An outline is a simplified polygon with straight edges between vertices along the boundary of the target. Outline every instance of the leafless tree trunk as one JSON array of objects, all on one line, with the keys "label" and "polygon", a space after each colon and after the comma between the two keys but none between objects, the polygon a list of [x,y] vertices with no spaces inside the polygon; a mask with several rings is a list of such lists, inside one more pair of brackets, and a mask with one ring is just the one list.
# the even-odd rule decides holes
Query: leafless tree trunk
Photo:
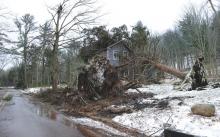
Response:
[{"label": "leafless tree trunk", "polygon": [[122,65],[115,68],[118,69],[124,67],[133,63],[134,59],[135,60],[140,64],[137,65],[141,66],[139,65],[149,64],[153,66],[162,72],[165,72],[172,75],[177,77],[183,80],[184,80],[184,79],[186,75],[186,73],[180,71],[174,68],[172,68],[166,65],[160,64],[162,63],[155,62],[151,60],[144,58],[137,58],[133,59],[133,60]]},{"label": "leafless tree trunk", "polygon": [[55,33],[55,39],[53,47],[52,56],[53,54],[52,59],[52,67],[53,65],[52,72],[52,86],[53,90],[57,90],[58,80],[58,73],[59,75],[58,69],[59,71],[58,64],[59,64],[58,59],[58,55],[59,41],[60,35],[59,33],[60,19],[62,11],[62,5],[60,5],[59,9],[58,7],[57,15],[57,19]]},{"label": "leafless tree trunk", "polygon": [[163,72],[165,72],[169,74],[173,75],[183,80],[185,78],[186,74],[176,69],[168,67],[168,66],[158,63],[150,62],[150,64],[152,64],[159,70]]},{"label": "leafless tree trunk", "polygon": [[55,24],[54,38],[52,56],[52,86],[53,90],[57,90],[57,87],[59,79],[59,70],[58,53],[59,47],[64,47],[69,44],[72,40],[77,39],[82,37],[73,37],[75,33],[76,34],[79,33],[81,29],[86,26],[93,23],[97,17],[92,16],[96,13],[96,9],[94,9],[94,4],[96,3],[92,0],[75,0],[77,1],[71,0],[63,0],[63,1],[57,8],[49,10],[50,15],[51,13],[53,23]]},{"label": "leafless tree trunk", "polygon": [[24,38],[24,42],[23,47],[24,45],[23,49],[24,47],[23,51],[23,55],[24,59],[23,58],[24,62],[24,86],[27,87],[28,87],[27,80],[27,34],[29,33],[25,33]]},{"label": "leafless tree trunk", "polygon": [[144,64],[150,64],[154,66],[156,68],[162,72],[165,72],[172,75],[177,77],[183,80],[184,80],[184,79],[186,75],[186,73],[184,73],[178,70],[162,64],[160,63],[158,63],[148,59],[143,59],[142,62]]}]

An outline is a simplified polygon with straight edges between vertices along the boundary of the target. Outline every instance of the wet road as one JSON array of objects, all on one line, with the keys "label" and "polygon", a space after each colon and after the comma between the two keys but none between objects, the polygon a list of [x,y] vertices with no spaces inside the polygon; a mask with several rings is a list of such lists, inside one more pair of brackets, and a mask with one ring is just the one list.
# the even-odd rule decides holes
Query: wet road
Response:
[{"label": "wet road", "polygon": [[0,90],[0,93],[7,91],[13,94],[13,98],[12,103],[5,106],[0,113],[0,137],[83,137],[83,136],[74,124],[63,115],[49,109],[41,104],[37,103],[34,103],[30,101],[25,97],[24,98],[18,90],[10,89],[3,89],[5,90]]}]

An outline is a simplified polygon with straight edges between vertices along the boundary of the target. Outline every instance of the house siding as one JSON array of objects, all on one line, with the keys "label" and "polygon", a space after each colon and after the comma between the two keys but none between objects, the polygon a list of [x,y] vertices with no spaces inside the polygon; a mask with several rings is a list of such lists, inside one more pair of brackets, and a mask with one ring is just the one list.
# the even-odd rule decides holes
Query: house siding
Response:
[{"label": "house siding", "polygon": [[109,47],[107,49],[107,58],[109,61],[111,65],[116,66],[120,65],[119,60],[115,60],[114,57],[114,51],[119,51],[121,53],[125,52],[123,51],[129,52],[127,48],[126,48],[122,45],[117,44],[119,45],[115,46]]}]

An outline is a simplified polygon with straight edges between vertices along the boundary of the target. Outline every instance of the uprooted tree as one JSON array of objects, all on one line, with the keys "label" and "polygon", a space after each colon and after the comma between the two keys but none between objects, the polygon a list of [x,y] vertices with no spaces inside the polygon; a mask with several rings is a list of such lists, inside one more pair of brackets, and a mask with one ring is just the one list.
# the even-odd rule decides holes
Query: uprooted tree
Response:
[{"label": "uprooted tree", "polygon": [[[119,68],[123,67],[130,64],[132,62],[128,62],[128,63],[121,66],[116,67],[112,66],[109,62],[105,57],[96,56],[88,63],[90,64],[86,66],[82,68],[81,67],[81,72],[78,77],[78,89],[80,92],[84,92],[89,96],[100,98],[100,95],[106,97],[110,95],[120,95],[123,90],[125,90],[131,86],[132,86],[133,81],[131,81],[125,85],[123,85],[118,73],[119,73]],[[170,73],[182,79],[183,79],[185,74],[174,69],[168,67],[159,63],[154,63],[153,61],[147,60],[141,60],[142,63],[149,63],[153,65],[157,68],[164,72]]]},{"label": "uprooted tree", "polygon": [[81,72],[78,77],[78,89],[80,92],[84,92],[89,97],[96,97],[97,99],[101,97],[99,96],[103,96],[106,97],[110,95],[116,95],[121,93],[119,92],[123,90],[122,84],[118,75],[118,72],[116,68],[112,66],[106,58],[98,56],[96,56],[90,61],[89,65],[82,68],[81,67]]},{"label": "uprooted tree", "polygon": [[[78,81],[78,90],[85,93],[87,97],[94,97],[99,100],[100,96],[105,97],[119,95],[121,95],[122,91],[127,89],[131,87],[135,87],[138,81],[130,80],[127,84],[123,84],[120,78],[118,73],[120,68],[129,65],[134,62],[130,61],[120,66],[115,67],[111,65],[107,59],[105,57],[95,56],[90,62],[88,66],[81,68],[81,73],[79,74]],[[192,68],[192,70],[188,74],[180,71],[178,70],[162,64],[145,58],[136,58],[133,60],[137,61],[139,61],[139,65],[149,64],[153,66],[160,71],[170,74],[179,78],[185,82],[186,82],[185,79],[191,78],[192,89],[196,89],[198,87],[205,86],[208,84],[205,76],[205,72],[204,67],[202,63],[202,59],[200,58],[196,61]]]}]

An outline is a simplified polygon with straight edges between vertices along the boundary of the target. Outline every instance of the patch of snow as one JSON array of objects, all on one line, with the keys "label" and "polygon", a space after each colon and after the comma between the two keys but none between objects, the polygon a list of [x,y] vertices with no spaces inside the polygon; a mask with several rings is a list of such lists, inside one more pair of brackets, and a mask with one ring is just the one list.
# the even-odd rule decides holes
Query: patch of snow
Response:
[{"label": "patch of snow", "polygon": [[14,89],[14,86],[10,86],[8,87],[0,87],[0,89]]},{"label": "patch of snow", "polygon": [[137,93],[139,92],[135,89],[129,89],[125,92],[129,94],[130,93]]},{"label": "patch of snow", "polygon": [[113,128],[108,126],[101,122],[93,120],[89,118],[75,118],[73,117],[71,118],[74,122],[75,123],[88,126],[104,130],[110,133],[117,135],[123,136],[127,136],[127,134],[121,132]]},{"label": "patch of snow", "polygon": [[[220,108],[220,88],[213,89],[209,88],[205,90],[197,91],[196,90],[190,91],[180,91],[173,89],[173,86],[169,84],[162,84],[160,85],[150,85],[143,88],[138,88],[143,92],[151,92],[157,94],[151,99],[143,99],[142,102],[147,103],[151,103],[153,99],[163,99],[169,97],[183,97],[183,101],[182,105],[177,105],[182,101],[177,99],[169,101],[169,107],[162,110],[158,108],[147,108],[140,111],[135,112],[128,114],[123,114],[119,116],[114,117],[113,120],[114,121],[129,127],[136,128],[144,132],[148,135],[154,133],[159,130],[161,130],[152,136],[159,136],[163,131],[163,127],[167,122],[171,127],[194,135],[212,137],[220,137],[220,114],[219,116]],[[198,103],[204,103],[211,104],[215,105],[216,111],[216,115],[213,117],[205,117],[197,115],[193,115],[191,112],[191,106]],[[133,92],[133,90],[129,90],[126,92]]]},{"label": "patch of snow", "polygon": [[28,88],[24,90],[21,91],[22,93],[27,94],[36,94],[46,91],[52,87],[36,87],[34,88]]},{"label": "patch of snow", "polygon": [[181,82],[183,80],[176,78],[169,78],[171,79],[166,78],[168,79],[164,79],[160,81],[161,83],[172,84]]},{"label": "patch of snow", "polygon": [[58,84],[57,87],[60,88],[66,88],[67,86],[67,84]]},{"label": "patch of snow", "polygon": [[142,99],[140,102],[140,104],[152,104],[155,100],[151,98],[147,99]]},{"label": "patch of snow", "polygon": [[[153,84],[151,85],[146,86],[144,85],[143,84],[142,88],[139,88],[137,89],[143,93],[146,92],[146,93],[150,92],[156,94],[166,93],[172,90],[173,90],[174,86],[170,84]],[[128,88],[127,93],[137,93],[139,92],[135,89],[129,89]]]}]

